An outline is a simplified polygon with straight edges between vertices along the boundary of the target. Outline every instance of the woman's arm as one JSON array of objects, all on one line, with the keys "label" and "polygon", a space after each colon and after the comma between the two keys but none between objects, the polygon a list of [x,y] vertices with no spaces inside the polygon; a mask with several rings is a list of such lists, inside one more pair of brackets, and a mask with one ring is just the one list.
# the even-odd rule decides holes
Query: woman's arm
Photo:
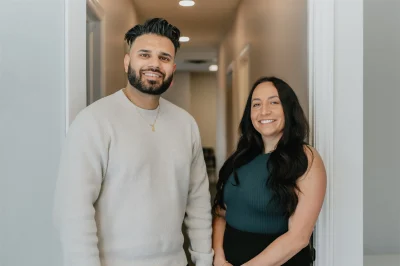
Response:
[{"label": "woman's arm", "polygon": [[280,266],[286,262],[307,246],[322,206],[326,189],[326,174],[324,165],[320,156],[316,150],[310,147],[312,152],[307,148],[305,148],[309,164],[309,169],[297,182],[299,188],[301,192],[298,193],[298,204],[294,213],[289,220],[289,228],[288,232],[279,237],[273,242],[261,253],[242,266]]},{"label": "woman's arm", "polygon": [[231,264],[227,262],[225,256],[223,248],[223,241],[226,223],[225,216],[225,210],[219,207],[217,207],[216,212],[216,214],[213,220],[213,227],[212,244],[214,251],[214,266],[227,266],[231,265]]}]

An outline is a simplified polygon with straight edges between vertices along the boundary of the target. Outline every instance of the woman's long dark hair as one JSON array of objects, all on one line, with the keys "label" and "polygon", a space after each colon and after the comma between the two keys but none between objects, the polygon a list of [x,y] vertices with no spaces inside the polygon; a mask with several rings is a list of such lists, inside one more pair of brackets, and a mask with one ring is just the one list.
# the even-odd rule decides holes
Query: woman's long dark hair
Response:
[{"label": "woman's long dark hair", "polygon": [[255,82],[248,97],[245,109],[239,126],[240,136],[236,151],[229,157],[220,170],[217,185],[217,192],[213,206],[213,213],[216,214],[216,209],[218,206],[225,209],[223,198],[224,185],[233,172],[236,185],[240,185],[237,173],[237,169],[253,160],[258,155],[264,153],[264,144],[260,133],[254,127],[251,121],[251,104],[253,92],[258,85],[265,82],[272,82],[278,92],[283,109],[285,122],[282,136],[277,145],[275,150],[270,155],[267,165],[270,175],[266,185],[274,191],[273,200],[277,201],[283,209],[286,216],[289,217],[294,213],[298,202],[297,192],[300,191],[297,185],[297,179],[303,175],[308,169],[308,159],[304,149],[309,132],[309,126],[303,110],[293,89],[286,83],[282,80],[275,77],[262,77]]}]

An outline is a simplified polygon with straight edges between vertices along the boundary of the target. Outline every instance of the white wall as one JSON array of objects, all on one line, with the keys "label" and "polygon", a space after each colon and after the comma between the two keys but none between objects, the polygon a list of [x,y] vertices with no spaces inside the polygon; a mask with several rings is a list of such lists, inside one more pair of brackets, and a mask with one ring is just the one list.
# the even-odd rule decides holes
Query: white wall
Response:
[{"label": "white wall", "polygon": [[105,90],[107,96],[126,86],[127,82],[126,76],[123,65],[123,61],[126,50],[124,38],[126,32],[136,24],[138,23],[138,17],[132,0],[99,0],[100,3],[104,10],[105,36],[105,62],[106,82]]},{"label": "white wall", "polygon": [[191,113],[196,120],[198,124],[201,136],[202,144],[203,147],[212,147],[215,152],[216,144],[216,103],[217,83],[216,72],[192,72],[191,75]]},{"label": "white wall", "polygon": [[191,104],[191,91],[190,76],[190,72],[180,72],[176,71],[174,75],[174,78],[172,86],[162,95],[162,97],[172,102],[173,103],[189,112],[190,112]]},{"label": "white wall", "polygon": [[227,125],[226,112],[227,105],[226,100],[226,85],[227,87],[226,71],[220,70],[227,68],[229,64],[226,59],[227,55],[222,49],[221,47],[218,56],[218,67],[219,69],[217,73],[217,90],[216,95],[217,99],[216,112],[216,162],[217,172],[221,168],[226,159],[227,155],[227,147],[228,145],[227,140],[226,123]]},{"label": "white wall", "polygon": [[[249,75],[250,87],[260,76],[273,75],[282,78],[288,82],[295,90],[306,114],[308,114],[308,93],[307,42],[307,0],[286,1],[278,0],[245,0],[239,4],[235,20],[232,27],[223,40],[219,50],[218,93],[217,143],[218,147],[217,154],[217,168],[221,167],[227,156],[225,143],[226,139],[225,120],[225,95],[226,73],[228,65],[237,58],[244,47],[249,43],[250,71]],[[239,111],[234,108],[233,113],[238,115]],[[234,87],[239,81],[234,78]],[[239,120],[233,127],[238,128]]]},{"label": "white wall", "polygon": [[[400,158],[400,120],[399,116],[400,82],[400,2],[396,0],[364,0],[364,131],[364,254],[368,255],[387,254],[400,254],[400,198],[399,194],[400,182],[399,166]],[[398,257],[396,265],[400,265],[400,257]]]},{"label": "white wall", "polygon": [[[61,266],[61,255],[59,241],[52,222],[53,195],[61,149],[65,134],[67,112],[71,120],[85,104],[85,25],[86,5],[85,1],[60,0],[61,1],[38,0],[34,1],[0,1],[0,123],[1,127],[0,134],[0,266],[38,265],[43,266]],[[124,46],[123,34],[136,23],[132,1],[124,0],[117,5],[111,0],[101,1],[106,13],[106,54],[108,94],[124,86],[126,82],[123,67]],[[66,112],[67,88],[69,101]],[[66,43],[68,37],[70,42]]]},{"label": "white wall", "polygon": [[[230,64],[232,60],[236,60],[243,48],[250,43],[250,83],[253,84],[259,77],[267,75],[275,75],[284,79],[294,88],[306,113],[308,113],[308,99],[307,86],[308,82],[307,55],[307,0],[288,1],[274,0],[267,1],[263,0],[247,0],[241,2],[238,8],[235,20],[232,27],[223,41],[220,52],[226,54],[224,59],[226,65]],[[226,72],[226,68],[219,71]]]},{"label": "white wall", "polygon": [[[26,265],[59,266],[61,261],[58,239],[53,228],[52,217],[53,193],[58,165],[58,161],[65,128],[65,46],[64,1],[37,0],[33,1],[0,1],[0,170],[0,266],[22,266]],[[85,11],[85,2],[81,6]]]},{"label": "white wall", "polygon": [[[333,241],[332,251],[334,266],[363,266],[363,140],[363,0],[334,0],[334,35],[333,104],[333,162],[332,175],[328,177],[333,193],[329,196],[331,201],[333,234],[325,236]],[[331,139],[324,142],[331,143]]]},{"label": "white wall", "polygon": [[99,6],[102,11],[102,16],[101,24],[103,28],[101,32],[104,41],[101,45],[101,50],[103,57],[103,65],[101,70],[105,75],[101,77],[101,81],[104,85],[100,89],[104,95],[109,95],[126,86],[127,80],[123,65],[124,54],[128,51],[124,38],[125,33],[137,23],[137,15],[132,1],[128,0],[118,0],[117,6],[113,0],[90,0],[84,1],[64,0],[66,3],[66,40],[72,40],[66,43],[66,84],[68,93],[67,102],[67,129],[81,109],[86,106],[86,62],[82,59],[86,57],[86,50],[82,50],[82,47],[86,47],[86,29],[85,25],[86,15],[86,2],[90,2],[92,6]]},{"label": "white wall", "polygon": [[217,81],[216,72],[185,72],[177,71],[174,76],[174,80],[172,86],[161,96],[189,112],[195,119],[199,127],[203,147],[204,146],[216,148],[216,109]]}]

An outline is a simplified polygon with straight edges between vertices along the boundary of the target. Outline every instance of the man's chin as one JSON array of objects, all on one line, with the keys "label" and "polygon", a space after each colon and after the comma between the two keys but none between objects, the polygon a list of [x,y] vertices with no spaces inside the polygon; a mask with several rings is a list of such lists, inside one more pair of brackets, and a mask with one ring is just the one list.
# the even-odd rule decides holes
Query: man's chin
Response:
[{"label": "man's chin", "polygon": [[161,85],[163,81],[162,79],[146,78],[142,78],[141,82],[151,86],[158,85],[160,86]]},{"label": "man's chin", "polygon": [[146,91],[155,91],[159,90],[162,86],[162,84],[156,83],[151,83],[147,82],[144,84],[145,86]]},{"label": "man's chin", "polygon": [[160,87],[155,88],[151,87],[150,88],[148,87],[143,90],[140,90],[144,93],[152,95],[161,95],[163,93],[160,88]]}]

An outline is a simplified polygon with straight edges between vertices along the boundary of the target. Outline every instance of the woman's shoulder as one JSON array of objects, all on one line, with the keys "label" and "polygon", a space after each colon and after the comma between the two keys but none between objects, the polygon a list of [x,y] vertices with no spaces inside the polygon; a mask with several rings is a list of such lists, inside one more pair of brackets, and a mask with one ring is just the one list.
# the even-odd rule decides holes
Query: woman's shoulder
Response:
[{"label": "woman's shoulder", "polygon": [[324,164],[322,158],[320,154],[316,148],[308,144],[304,144],[303,147],[308,160],[308,168],[306,172],[307,173],[316,168],[323,168],[324,170]]},{"label": "woman's shoulder", "polygon": [[319,153],[316,148],[308,144],[304,144],[303,147],[305,153],[309,161],[314,159],[318,157],[318,158],[322,158],[321,157]]}]

